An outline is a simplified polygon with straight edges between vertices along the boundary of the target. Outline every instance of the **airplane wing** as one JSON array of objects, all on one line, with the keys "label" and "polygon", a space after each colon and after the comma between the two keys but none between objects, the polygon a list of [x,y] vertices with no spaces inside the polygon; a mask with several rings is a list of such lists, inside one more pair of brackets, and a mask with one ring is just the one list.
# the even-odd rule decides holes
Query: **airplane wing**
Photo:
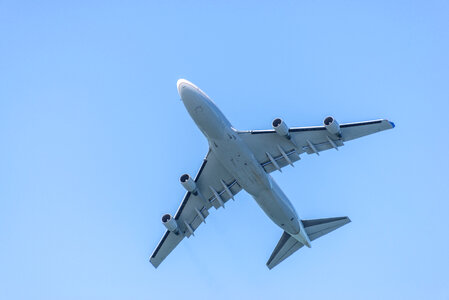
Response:
[{"label": "airplane wing", "polygon": [[290,164],[300,159],[299,155],[305,152],[309,154],[318,154],[322,151],[343,146],[344,142],[388,129],[394,128],[394,123],[384,119],[378,120],[350,123],[340,125],[340,134],[336,135],[329,132],[325,126],[299,127],[293,127],[288,129],[288,138],[277,133],[274,129],[266,130],[261,130],[239,131],[239,135],[246,143],[252,151],[267,173],[277,170],[281,171],[281,168]]},{"label": "airplane wing", "polygon": [[168,255],[181,241],[185,237],[189,237],[194,234],[195,230],[205,221],[209,214],[209,210],[212,206],[217,209],[223,206],[230,199],[242,189],[233,177],[221,164],[216,158],[212,151],[209,151],[200,168],[194,180],[198,189],[195,193],[189,192],[186,193],[174,217],[179,230],[176,233],[168,230],[165,233],[150,258],[150,261],[156,269],[160,264]]}]

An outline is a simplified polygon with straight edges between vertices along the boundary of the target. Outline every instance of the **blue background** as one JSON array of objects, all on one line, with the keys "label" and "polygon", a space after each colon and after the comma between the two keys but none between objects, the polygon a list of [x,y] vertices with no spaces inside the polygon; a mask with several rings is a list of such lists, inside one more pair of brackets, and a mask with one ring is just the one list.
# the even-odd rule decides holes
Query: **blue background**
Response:
[{"label": "blue background", "polygon": [[[0,1],[0,276],[0,299],[156,299],[160,298],[235,299],[311,298],[318,299],[449,299],[448,182],[449,152],[449,5],[448,1],[231,1],[4,1]],[[184,240],[157,270],[147,260],[165,230],[159,219],[164,212],[174,213],[185,193],[177,178],[185,172],[195,175],[207,151],[207,142],[191,120],[177,94],[176,79],[187,78],[206,91],[237,129],[267,129],[272,119],[280,116],[291,126],[320,125],[325,116],[334,115],[340,123],[385,118],[395,122],[397,128],[348,143],[338,151],[325,151],[320,157],[305,154],[295,167],[273,175],[304,219],[348,215],[354,222],[314,242],[312,249],[302,249],[271,271],[264,265],[282,233],[244,191],[223,210],[212,210],[206,226],[200,226],[194,238]]]}]

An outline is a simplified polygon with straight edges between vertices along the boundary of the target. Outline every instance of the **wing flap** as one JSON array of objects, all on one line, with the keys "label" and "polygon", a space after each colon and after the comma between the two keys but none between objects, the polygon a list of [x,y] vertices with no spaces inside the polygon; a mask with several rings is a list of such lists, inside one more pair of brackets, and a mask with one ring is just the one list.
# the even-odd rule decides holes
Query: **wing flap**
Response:
[{"label": "wing flap", "polygon": [[[339,139],[331,139],[334,144],[333,146],[327,139],[325,142],[321,142],[323,141],[321,140],[326,139],[327,132],[322,132],[323,136],[319,138],[315,137],[313,139],[309,140],[313,145],[316,151],[320,152],[334,148],[334,145],[338,147],[344,146],[343,140]],[[307,146],[303,146],[302,150],[308,154],[312,154],[317,153],[308,144]],[[317,140],[318,142],[313,143],[315,142],[312,141]]]},{"label": "wing flap", "polygon": [[[277,153],[275,152],[276,157],[272,155],[273,160],[276,162],[280,169],[286,166],[299,160],[301,159],[295,149],[291,149],[291,150],[287,152],[283,150],[283,151],[290,161],[290,162],[286,159],[278,149]],[[266,160],[266,161],[265,161],[261,163],[262,166],[267,173],[270,173],[277,170],[276,166],[273,163],[267,155]]]}]

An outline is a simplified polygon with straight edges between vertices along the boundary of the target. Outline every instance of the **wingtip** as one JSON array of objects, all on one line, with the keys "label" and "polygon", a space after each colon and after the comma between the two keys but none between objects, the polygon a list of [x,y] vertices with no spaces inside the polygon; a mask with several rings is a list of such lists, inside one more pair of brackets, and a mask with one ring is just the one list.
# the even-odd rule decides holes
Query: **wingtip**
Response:
[{"label": "wingtip", "polygon": [[345,224],[352,222],[351,219],[347,216],[343,216],[345,217],[340,217],[339,220],[344,220],[345,222]]},{"label": "wingtip", "polygon": [[395,128],[395,123],[390,121],[388,121],[392,127],[393,128]]},{"label": "wingtip", "polygon": [[153,266],[155,269],[158,269],[156,268],[160,265],[156,263],[152,260],[151,256],[149,260],[149,261]]}]

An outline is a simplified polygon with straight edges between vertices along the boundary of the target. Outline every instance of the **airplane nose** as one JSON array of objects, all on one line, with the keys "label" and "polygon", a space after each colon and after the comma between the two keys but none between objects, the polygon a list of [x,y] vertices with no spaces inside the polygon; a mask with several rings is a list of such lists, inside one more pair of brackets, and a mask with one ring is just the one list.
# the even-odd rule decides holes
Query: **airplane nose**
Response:
[{"label": "airplane nose", "polygon": [[203,104],[203,100],[200,96],[201,94],[196,86],[190,82],[184,79],[179,79],[177,82],[177,86],[178,92],[182,102],[183,102],[187,109],[193,108]]},{"label": "airplane nose", "polygon": [[185,79],[179,79],[177,82],[177,86],[178,92],[183,101],[185,101],[184,97],[191,97],[194,95],[205,95],[196,85],[189,81]]},{"label": "airplane nose", "polygon": [[200,102],[204,102],[204,97],[202,97],[204,93],[196,86],[192,83],[187,80],[183,79],[179,79],[177,82],[177,87],[179,95],[182,101],[186,105],[190,106],[195,104],[196,105]]},{"label": "airplane nose", "polygon": [[182,91],[186,84],[188,84],[188,81],[184,79],[179,79],[177,82],[177,87],[178,93],[182,99]]}]

